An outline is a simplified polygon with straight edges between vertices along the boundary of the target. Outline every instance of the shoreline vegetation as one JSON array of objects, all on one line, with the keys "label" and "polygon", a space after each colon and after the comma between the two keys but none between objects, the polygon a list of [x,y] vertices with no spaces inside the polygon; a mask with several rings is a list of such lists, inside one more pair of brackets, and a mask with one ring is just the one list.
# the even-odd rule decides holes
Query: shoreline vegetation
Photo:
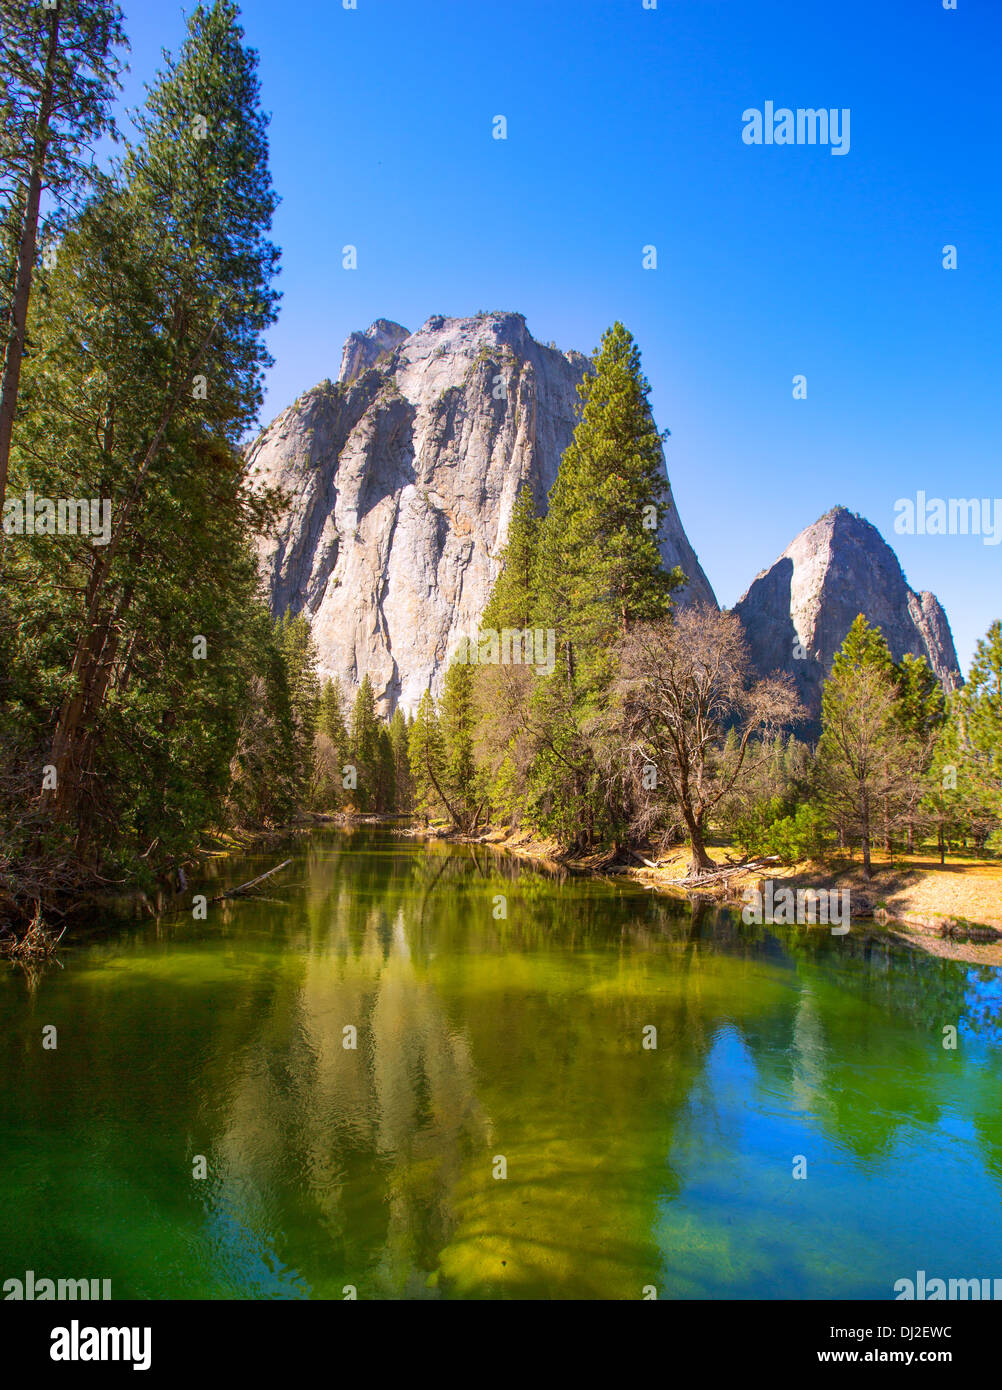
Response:
[{"label": "shoreline vegetation", "polygon": [[[402,837],[483,846],[554,871],[597,877],[623,877],[679,901],[705,900],[739,913],[744,905],[743,890],[760,886],[767,877],[784,886],[851,890],[853,904],[852,923],[871,922],[901,943],[945,959],[1002,967],[1002,866],[974,859],[958,861],[942,869],[924,856],[885,865],[877,855],[872,880],[863,879],[859,862],[825,866],[806,861],[796,864],[753,868],[734,862],[726,881],[688,889],[677,883],[687,864],[687,851],[681,846],[653,867],[608,853],[578,855],[562,851],[555,842],[536,840],[529,833],[497,830],[469,836],[445,824],[400,826],[397,817],[345,816],[336,819],[338,825],[380,824]],[[990,910],[974,918],[972,902],[984,903]],[[802,924],[809,930],[829,930],[823,923]]]}]

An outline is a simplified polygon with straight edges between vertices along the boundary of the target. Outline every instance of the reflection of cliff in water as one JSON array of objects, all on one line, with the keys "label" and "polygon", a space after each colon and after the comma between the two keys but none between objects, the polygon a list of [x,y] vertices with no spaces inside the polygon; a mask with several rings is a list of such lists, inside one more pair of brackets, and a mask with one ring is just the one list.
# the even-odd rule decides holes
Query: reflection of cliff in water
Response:
[{"label": "reflection of cliff in water", "polygon": [[[293,1166],[304,1184],[304,1219],[327,1234],[303,1275],[316,1292],[369,1279],[371,1292],[416,1294],[439,1287],[457,1293],[514,1294],[540,1284],[634,1297],[638,1267],[655,1281],[660,1254],[651,1243],[652,1207],[677,1195],[681,1181],[671,1166],[673,1137],[719,1038],[733,1031],[754,1063],[758,1090],[815,1113],[822,1128],[864,1164],[889,1155],[902,1131],[938,1122],[949,1090],[925,1020],[962,1011],[971,983],[950,963],[919,959],[871,937],[743,925],[738,915],[702,904],[680,906],[630,891],[596,897],[588,881],[566,878],[555,896],[551,877],[443,845],[422,853],[351,856],[322,843],[308,852],[305,892],[284,930],[308,952],[293,998],[275,998],[230,1106],[223,1144],[229,1171],[267,1193],[272,1175]],[[869,1040],[868,1013],[891,1009],[901,1030],[898,1082],[884,1075],[880,1037]],[[382,1252],[377,1268],[363,1266],[377,1223]],[[998,1124],[983,1114],[982,1141],[998,1151]],[[657,1051],[641,1050],[643,1028],[658,1027]],[[508,917],[496,920],[491,909],[498,892],[508,896]],[[358,1051],[342,1047],[346,1024],[358,1027]],[[507,1179],[493,1177],[494,1156],[505,1156]]]}]

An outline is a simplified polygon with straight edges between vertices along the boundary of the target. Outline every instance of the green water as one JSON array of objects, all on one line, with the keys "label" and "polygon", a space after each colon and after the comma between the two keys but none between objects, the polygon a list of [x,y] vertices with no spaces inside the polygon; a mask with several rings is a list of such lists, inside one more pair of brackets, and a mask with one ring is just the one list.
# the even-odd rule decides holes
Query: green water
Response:
[{"label": "green water", "polygon": [[[267,899],[214,906],[206,923],[185,918],[116,926],[70,949],[36,982],[5,965],[0,974],[0,1144],[5,1198],[0,1207],[0,1277],[111,1278],[114,1298],[341,1298],[352,1285],[360,1298],[638,1298],[652,1285],[660,1298],[892,1298],[894,1281],[911,1276],[1002,1278],[1002,972],[916,956],[859,931],[835,939],[822,930],[746,927],[730,914],[677,906],[628,884],[549,876],[478,849],[417,845],[374,829],[303,840]],[[275,852],[225,864],[225,883],[239,883],[284,857]],[[943,1026],[958,1026],[958,1049],[942,1048]],[[42,1047],[45,1026],[56,1026],[56,1049]],[[647,1026],[656,1027],[656,1049],[642,1047]],[[205,1156],[207,1177],[193,1177],[196,1155]],[[357,1028],[357,1049],[344,1047],[347,1026]]]}]

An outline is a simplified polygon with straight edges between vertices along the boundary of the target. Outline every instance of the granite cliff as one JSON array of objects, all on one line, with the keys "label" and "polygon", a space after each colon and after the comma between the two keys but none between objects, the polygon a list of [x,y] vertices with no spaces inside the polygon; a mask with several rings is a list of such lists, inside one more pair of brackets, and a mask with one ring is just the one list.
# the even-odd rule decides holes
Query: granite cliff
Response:
[{"label": "granite cliff", "polygon": [[[398,705],[412,711],[427,687],[438,696],[447,658],[461,635],[474,632],[492,587],[516,496],[523,483],[531,488],[541,511],[576,424],[577,384],[589,368],[588,358],[536,343],[518,313],[491,313],[469,318],[431,317],[415,334],[384,318],[346,340],[338,382],[325,381],[307,392],[262,432],[247,452],[251,483],[280,485],[291,501],[276,531],[259,550],[273,612],[306,613],[319,650],[321,675],[339,675],[349,694],[368,673],[384,715]],[[681,601],[716,602],[672,504],[663,518],[658,541],[666,566],[680,565],[690,580]]]},{"label": "granite cliff", "polygon": [[756,670],[763,675],[779,671],[792,675],[802,702],[813,720],[820,716],[822,687],[834,658],[856,616],[861,612],[872,625],[880,627],[896,662],[906,653],[925,657],[946,691],[958,687],[961,676],[947,617],[934,595],[910,589],[895,554],[871,522],[838,506],[800,533],[771,567],[759,574],[734,609],[743,623]]}]

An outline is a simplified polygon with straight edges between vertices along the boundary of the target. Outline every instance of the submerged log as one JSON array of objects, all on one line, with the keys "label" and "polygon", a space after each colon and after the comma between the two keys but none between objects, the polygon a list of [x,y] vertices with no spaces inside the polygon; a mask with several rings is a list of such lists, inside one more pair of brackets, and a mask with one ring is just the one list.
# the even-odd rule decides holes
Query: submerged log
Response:
[{"label": "submerged log", "polygon": [[292,859],[290,858],[255,878],[234,888],[225,891],[209,900],[210,904],[243,894],[292,863]]}]

